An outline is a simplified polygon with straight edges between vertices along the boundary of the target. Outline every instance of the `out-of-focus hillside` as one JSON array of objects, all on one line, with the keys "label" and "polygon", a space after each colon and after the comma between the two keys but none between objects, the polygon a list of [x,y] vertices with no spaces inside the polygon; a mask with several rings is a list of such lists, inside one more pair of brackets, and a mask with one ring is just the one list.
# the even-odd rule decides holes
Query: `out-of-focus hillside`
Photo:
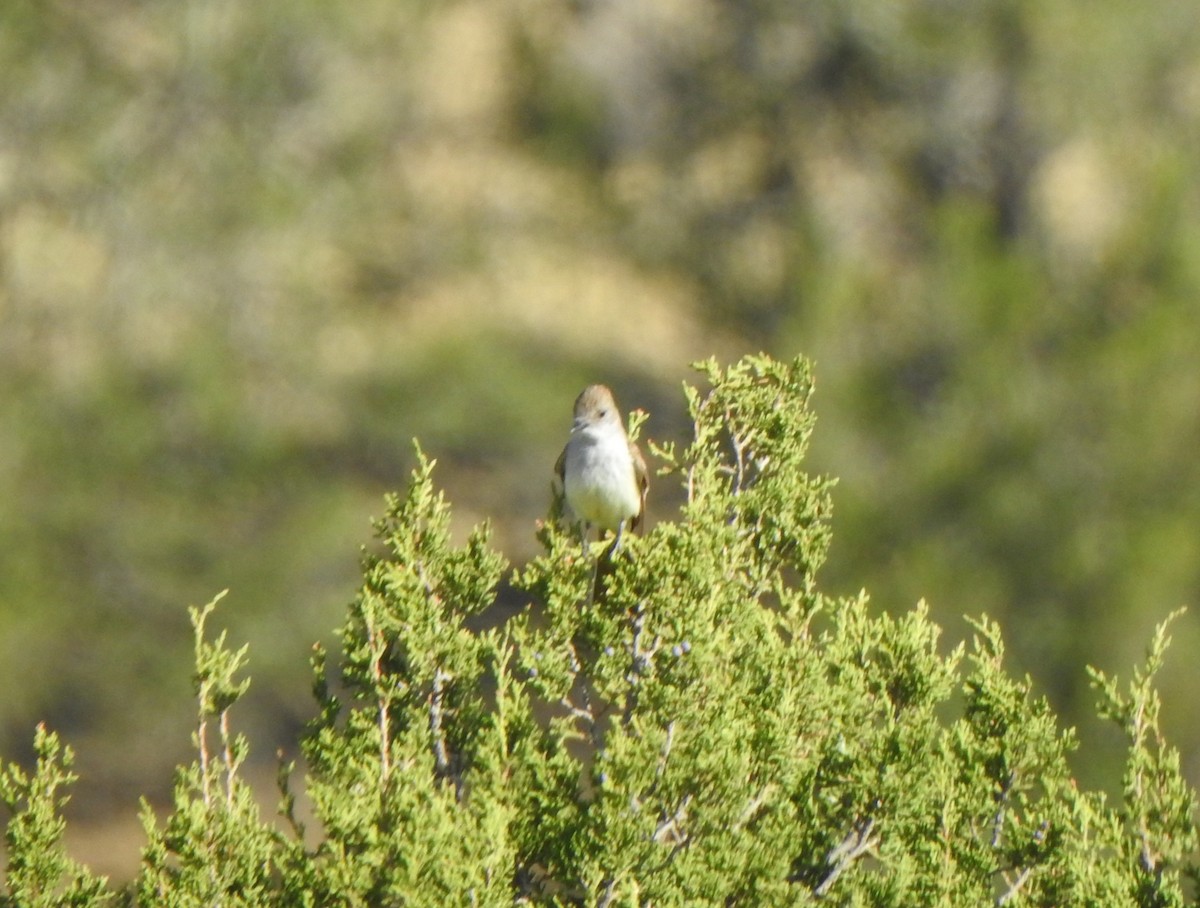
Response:
[{"label": "out-of-focus hillside", "polygon": [[[1079,722],[1090,713],[1083,663],[1125,670],[1157,621],[1200,589],[1200,182],[1200,8],[998,2],[787,2],[465,0],[457,2],[97,2],[4,3],[0,15],[0,673],[0,747],[20,754],[43,717],[79,749],[78,810],[133,812],[137,793],[161,794],[188,745],[187,605],[232,588],[222,616],[252,648],[251,744],[266,758],[308,718],[306,649],[339,621],[381,493],[404,482],[413,435],[433,457],[463,525],[487,517],[513,560],[528,556],[575,392],[589,380],[612,383],[623,406],[649,409],[651,438],[684,433],[678,383],[691,359],[760,349],[817,360],[815,468],[840,476],[828,590],[870,589],[879,607],[903,610],[924,595],[955,640],[966,631],[958,615],[986,611],[1004,622],[1015,660]],[[1186,754],[1200,750],[1188,653],[1199,637],[1195,615],[1179,625],[1166,680],[1167,715]]]}]

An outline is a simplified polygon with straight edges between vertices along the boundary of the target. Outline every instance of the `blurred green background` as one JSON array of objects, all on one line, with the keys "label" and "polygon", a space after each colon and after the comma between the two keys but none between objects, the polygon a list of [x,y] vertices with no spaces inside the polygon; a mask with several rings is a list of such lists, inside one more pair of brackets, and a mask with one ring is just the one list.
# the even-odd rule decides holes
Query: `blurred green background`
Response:
[{"label": "blurred green background", "polygon": [[[353,0],[10,0],[0,5],[0,682],[0,748],[9,759],[27,755],[34,722],[45,719],[79,751],[73,846],[99,869],[127,873],[137,858],[136,795],[165,796],[175,763],[190,759],[190,638],[185,609],[231,587],[217,620],[251,646],[252,696],[236,715],[268,777],[277,746],[295,756],[297,733],[309,715],[307,650],[340,622],[382,493],[403,485],[419,435],[464,527],[487,516],[511,560],[528,558],[576,391],[593,379],[613,384],[622,406],[649,410],[648,436],[681,439],[687,430],[678,385],[692,359],[757,351],[815,359],[818,385],[814,469],[840,476],[826,591],[870,590],[878,607],[900,611],[926,596],[951,645],[970,632],[960,616],[985,611],[1003,621],[1013,660],[1082,732],[1081,782],[1113,786],[1119,740],[1091,717],[1084,664],[1128,673],[1157,622],[1200,589],[1200,5],[1040,0],[738,0]],[[1178,625],[1164,681],[1165,717],[1193,781],[1200,781],[1195,612]],[[654,506],[668,517],[676,499],[659,484]]]}]

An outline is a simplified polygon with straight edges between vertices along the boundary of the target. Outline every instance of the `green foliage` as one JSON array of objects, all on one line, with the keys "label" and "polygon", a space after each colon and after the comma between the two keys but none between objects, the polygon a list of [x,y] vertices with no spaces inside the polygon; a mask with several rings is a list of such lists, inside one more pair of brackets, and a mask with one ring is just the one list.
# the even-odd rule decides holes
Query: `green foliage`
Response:
[{"label": "green foliage", "polygon": [[[590,904],[704,904],[727,896],[772,901],[785,894],[796,844],[781,834],[803,768],[787,757],[798,736],[820,719],[803,693],[815,667],[801,658],[811,616],[821,605],[810,580],[826,546],[827,483],[807,479],[799,469],[812,419],[805,406],[810,384],[805,364],[782,365],[754,356],[723,372],[712,362],[703,365],[711,390],[686,389],[696,437],[686,449],[655,445],[664,473],[679,475],[687,494],[682,521],[660,523],[612,563],[579,556],[575,539],[551,526],[542,533],[548,551],[520,573],[517,584],[544,605],[544,612],[528,610],[512,625],[521,663],[534,695],[555,709],[540,747],[545,763],[526,786],[527,812],[536,817],[555,816],[553,833],[533,824],[521,838],[525,864],[519,873],[529,898],[552,901],[564,894]],[[592,597],[592,571],[603,570],[600,594]],[[800,577],[798,589],[785,582],[785,568]]]},{"label": "green foliage", "polygon": [[1165,741],[1159,726],[1160,699],[1151,682],[1161,666],[1169,640],[1167,629],[1183,612],[1179,609],[1157,626],[1144,666],[1135,670],[1126,694],[1121,692],[1117,680],[1096,669],[1088,669],[1099,697],[1098,712],[1121,727],[1127,741],[1128,755],[1122,781],[1123,795],[1121,848],[1130,876],[1128,887],[1141,905],[1178,905],[1178,876],[1181,867],[1195,874],[1194,858],[1197,847],[1197,832],[1195,826],[1196,794],[1181,776],[1179,752]]},{"label": "green foliage", "polygon": [[365,556],[363,584],[343,631],[345,707],[326,689],[323,652],[317,656],[319,698],[323,708],[304,745],[310,768],[308,791],[325,836],[316,856],[309,885],[316,904],[378,905],[497,904],[509,889],[512,859],[505,779],[510,770],[505,674],[509,651],[501,633],[470,631],[463,622],[490,604],[506,562],[487,547],[487,528],[475,529],[461,550],[450,545],[449,508],[431,484],[433,464],[417,449],[418,464],[405,496],[390,496],[376,531],[387,553]]},{"label": "green foliage", "polygon": [[[865,595],[839,599],[820,593],[814,578],[829,545],[830,480],[806,474],[803,463],[813,426],[809,364],[752,355],[726,368],[702,362],[705,387],[684,387],[694,431],[689,444],[652,444],[662,476],[675,477],[686,493],[681,512],[614,551],[610,541],[581,546],[572,528],[547,520],[537,532],[544,552],[511,574],[510,586],[527,604],[504,622],[490,612],[507,569],[481,525],[455,543],[449,506],[433,484],[433,463],[421,451],[405,493],[389,496],[341,635],[340,673],[320,646],[312,658],[318,711],[303,740],[304,788],[317,822],[310,832],[299,821],[289,764],[279,767],[286,832],[263,820],[240,772],[248,747],[230,728],[229,712],[246,693],[245,652],[205,633],[214,606],[193,610],[198,759],[177,778],[173,813],[162,824],[144,807],[148,844],[129,901],[144,906],[692,906],[837,904],[850,906],[1075,905],[1183,906],[1197,865],[1196,800],[1159,728],[1160,701],[1153,685],[1168,643],[1165,621],[1128,688],[1093,670],[1101,714],[1122,727],[1129,747],[1120,805],[1077,785],[1070,765],[1077,743],[1027,679],[1010,674],[998,623],[979,617],[970,642],[946,649],[924,603],[901,615],[875,614]],[[0,788],[15,816],[8,826],[10,903],[100,905],[111,896],[61,852],[60,788],[69,782],[69,753],[39,730],[37,772],[5,768]]]},{"label": "green foliage", "polygon": [[143,801],[142,820],[148,843],[143,852],[143,867],[135,885],[137,904],[170,908],[200,908],[204,906],[259,906],[292,904],[279,896],[278,863],[289,852],[285,843],[269,825],[263,823],[251,790],[238,774],[248,752],[246,738],[231,731],[228,713],[249,688],[249,679],[236,677],[246,664],[246,646],[234,651],[227,648],[225,631],[211,642],[205,638],[206,622],[225,593],[221,593],[201,609],[188,609],[194,632],[195,688],[198,704],[197,729],[192,737],[198,753],[198,762],[179,770],[174,791],[174,810],[161,827],[150,805]]},{"label": "green foliage", "polygon": [[78,777],[71,771],[73,752],[62,744],[57,736],[39,724],[34,737],[35,766],[30,773],[11,763],[0,768],[0,799],[11,814],[5,833],[7,856],[4,893],[0,904],[14,908],[51,908],[55,906],[100,906],[110,902],[105,892],[106,879],[96,877],[68,857],[62,843],[65,822],[59,813],[70,797],[64,792]]},{"label": "green foliage", "polygon": [[[953,623],[965,603],[1002,621],[1015,665],[1034,668],[1069,724],[1092,711],[1080,662],[1128,665],[1158,614],[1200,586],[1200,459],[1200,371],[1195,369],[1200,287],[1200,81],[1194,59],[1200,3],[1092,4],[1084,18],[1071,0],[674,2],[667,6],[481,0],[36,3],[1,3],[0,165],[0,648],[16,677],[58,666],[40,685],[10,686],[0,705],[0,749],[43,718],[80,747],[118,751],[135,715],[159,726],[182,697],[184,642],[164,604],[228,585],[239,591],[230,631],[256,649],[255,685],[238,712],[277,744],[307,716],[302,665],[284,654],[329,630],[327,608],[355,579],[351,558],[364,508],[401,474],[406,440],[416,434],[439,456],[439,485],[494,519],[495,544],[523,563],[536,551],[528,525],[544,505],[537,476],[563,428],[563,396],[603,371],[622,396],[654,408],[650,435],[676,437],[678,411],[663,405],[687,358],[759,344],[785,358],[802,348],[820,362],[826,419],[812,452],[814,467],[841,475],[837,543],[822,576],[826,590],[875,589],[888,610],[928,596],[935,621]],[[118,802],[175,758],[151,736],[98,786],[75,794],[91,813],[110,790]],[[1170,700],[1185,697],[1191,676],[1174,662],[1157,679]],[[1186,751],[1200,750],[1200,722],[1184,716],[1175,735]],[[1116,765],[1098,753],[1087,773],[1103,777]]]}]

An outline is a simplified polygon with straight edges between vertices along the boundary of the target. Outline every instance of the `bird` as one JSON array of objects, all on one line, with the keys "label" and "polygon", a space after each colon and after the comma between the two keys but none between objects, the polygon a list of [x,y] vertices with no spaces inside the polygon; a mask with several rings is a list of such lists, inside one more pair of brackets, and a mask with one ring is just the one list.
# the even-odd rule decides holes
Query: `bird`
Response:
[{"label": "bird", "polygon": [[649,483],[646,463],[638,445],[629,439],[611,390],[602,384],[593,384],[586,387],[576,398],[570,436],[556,463],[555,471],[568,507],[581,524],[585,549],[591,526],[615,533],[614,553],[620,551],[622,535],[627,526],[635,531],[644,524],[646,497]]}]

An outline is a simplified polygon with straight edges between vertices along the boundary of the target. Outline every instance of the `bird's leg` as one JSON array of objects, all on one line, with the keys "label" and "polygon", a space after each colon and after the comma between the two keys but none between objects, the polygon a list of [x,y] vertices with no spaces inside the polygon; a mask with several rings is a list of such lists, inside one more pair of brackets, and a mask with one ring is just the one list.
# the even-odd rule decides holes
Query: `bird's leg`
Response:
[{"label": "bird's leg", "polygon": [[589,544],[588,544],[590,532],[590,524],[586,521],[581,521],[579,525],[580,529],[581,549],[583,557],[587,558],[590,554]]},{"label": "bird's leg", "polygon": [[621,551],[622,537],[625,521],[621,520],[618,524],[615,536],[615,540],[612,547],[612,554],[615,555]]},{"label": "bird's leg", "polygon": [[[588,594],[587,605],[590,606],[596,601],[600,566],[600,557],[591,557],[591,552],[589,544],[589,537],[590,525],[586,524],[583,538],[584,556],[586,559],[590,559],[592,567],[591,576],[588,586]],[[602,529],[600,535],[604,535]]]}]

